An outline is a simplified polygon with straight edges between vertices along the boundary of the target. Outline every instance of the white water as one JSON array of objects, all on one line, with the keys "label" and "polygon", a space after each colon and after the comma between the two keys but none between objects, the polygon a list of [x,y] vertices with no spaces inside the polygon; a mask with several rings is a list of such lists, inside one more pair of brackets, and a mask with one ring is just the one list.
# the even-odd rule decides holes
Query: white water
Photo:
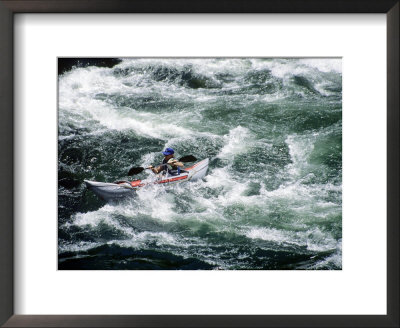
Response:
[{"label": "white water", "polygon": [[[134,149],[143,137],[149,148],[131,159],[139,166],[153,165],[160,160],[160,151],[167,147],[175,147],[178,157],[192,153],[200,159],[207,157],[211,159],[209,172],[203,180],[169,187],[157,186],[140,189],[135,197],[118,204],[103,204],[96,209],[77,210],[60,225],[61,230],[75,238],[75,229],[96,241],[62,241],[59,246],[59,252],[84,252],[102,245],[116,245],[137,250],[154,248],[187,258],[194,257],[223,269],[238,265],[237,258],[226,260],[225,251],[215,252],[216,246],[239,251],[241,259],[253,259],[253,246],[265,250],[288,249],[293,252],[332,253],[304,267],[311,268],[341,267],[341,185],[335,180],[323,179],[328,168],[311,160],[321,138],[328,138],[341,127],[341,121],[325,127],[302,128],[303,123],[289,120],[298,112],[305,117],[315,109],[307,104],[321,103],[321,107],[330,114],[329,103],[337,100],[324,100],[337,92],[329,88],[341,79],[341,59],[259,60],[227,59],[223,60],[205,59],[126,59],[113,69],[92,67],[75,69],[61,76],[59,82],[59,101],[60,141],[74,142],[77,131],[87,140],[99,140],[108,134],[102,152],[107,153],[123,147]],[[190,88],[175,76],[173,70],[189,72],[206,77],[209,88]],[[122,165],[125,169],[135,164],[117,160],[113,163],[102,163],[106,168],[96,168],[101,173],[114,178],[112,166]],[[152,66],[158,66],[168,71],[171,77],[154,82]],[[274,107],[265,107],[265,116],[272,115],[264,124],[263,117],[252,114],[270,104],[278,106],[279,110],[274,112]],[[277,88],[269,93],[262,93],[267,82]],[[295,76],[301,76],[304,82],[305,87],[295,83]],[[244,91],[260,83],[260,92]],[[121,145],[121,135],[135,142]],[[152,177],[152,173],[146,170],[140,178]],[[221,235],[221,245],[216,240],[216,235]],[[79,166],[71,166],[71,170],[79,171]],[[91,167],[86,172],[99,173]],[[226,81],[221,80],[221,73],[226,75]],[[218,110],[226,116],[217,116]],[[240,248],[250,247],[246,252]]]}]

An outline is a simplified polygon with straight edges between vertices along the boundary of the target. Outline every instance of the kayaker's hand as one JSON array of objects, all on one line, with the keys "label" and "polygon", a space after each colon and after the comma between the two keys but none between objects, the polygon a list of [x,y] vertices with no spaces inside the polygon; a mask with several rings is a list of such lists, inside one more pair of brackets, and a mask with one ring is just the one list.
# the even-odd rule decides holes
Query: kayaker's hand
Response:
[{"label": "kayaker's hand", "polygon": [[146,168],[148,169],[152,169],[154,167],[151,165]]}]

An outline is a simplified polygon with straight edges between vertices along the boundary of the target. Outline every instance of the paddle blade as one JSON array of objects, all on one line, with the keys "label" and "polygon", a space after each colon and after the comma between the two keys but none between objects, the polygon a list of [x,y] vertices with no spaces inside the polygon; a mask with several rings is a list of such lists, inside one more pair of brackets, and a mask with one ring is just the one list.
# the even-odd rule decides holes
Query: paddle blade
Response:
[{"label": "paddle blade", "polygon": [[145,168],[141,167],[133,167],[129,170],[128,174],[129,176],[132,175],[138,174],[142,172]]},{"label": "paddle blade", "polygon": [[185,156],[179,159],[180,162],[192,162],[197,161],[197,158],[192,155],[189,155]]}]

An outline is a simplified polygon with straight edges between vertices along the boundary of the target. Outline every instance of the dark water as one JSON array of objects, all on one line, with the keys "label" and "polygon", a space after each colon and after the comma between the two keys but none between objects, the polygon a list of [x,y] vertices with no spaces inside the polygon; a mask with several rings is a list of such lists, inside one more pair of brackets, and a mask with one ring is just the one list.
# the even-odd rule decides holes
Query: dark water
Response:
[{"label": "dark water", "polygon": [[[59,269],[264,269],[342,269],[342,82],[341,59],[124,59],[113,68],[95,67],[76,68],[59,76]],[[175,186],[157,186],[140,190],[135,197],[116,204],[106,204],[85,188],[83,179],[109,182],[126,178],[130,167],[157,164],[162,160],[161,150],[172,146],[179,157],[192,154],[201,159],[210,158],[209,172],[204,180]],[[151,178],[151,173],[145,171],[135,178]]]}]

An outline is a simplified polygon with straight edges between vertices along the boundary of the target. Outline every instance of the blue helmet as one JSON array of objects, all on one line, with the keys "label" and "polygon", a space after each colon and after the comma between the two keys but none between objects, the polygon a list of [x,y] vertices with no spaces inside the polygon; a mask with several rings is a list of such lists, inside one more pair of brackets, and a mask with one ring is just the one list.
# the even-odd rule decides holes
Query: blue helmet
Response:
[{"label": "blue helmet", "polygon": [[171,148],[166,148],[164,152],[163,151],[163,155],[165,155],[165,156],[174,154],[174,150]]}]

